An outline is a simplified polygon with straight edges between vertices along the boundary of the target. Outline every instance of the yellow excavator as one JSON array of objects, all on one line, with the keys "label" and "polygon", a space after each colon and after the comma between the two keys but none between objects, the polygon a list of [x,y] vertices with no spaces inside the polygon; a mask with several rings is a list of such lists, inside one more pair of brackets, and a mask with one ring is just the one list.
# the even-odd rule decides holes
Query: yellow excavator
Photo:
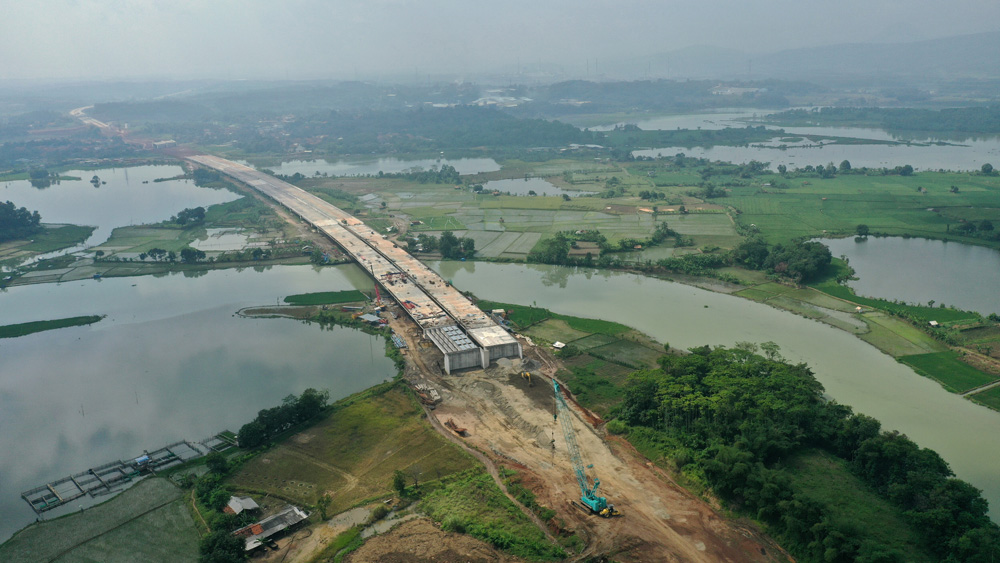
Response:
[{"label": "yellow excavator", "polygon": [[520,374],[521,378],[527,380],[529,388],[533,386],[532,377],[529,371],[522,371]]}]

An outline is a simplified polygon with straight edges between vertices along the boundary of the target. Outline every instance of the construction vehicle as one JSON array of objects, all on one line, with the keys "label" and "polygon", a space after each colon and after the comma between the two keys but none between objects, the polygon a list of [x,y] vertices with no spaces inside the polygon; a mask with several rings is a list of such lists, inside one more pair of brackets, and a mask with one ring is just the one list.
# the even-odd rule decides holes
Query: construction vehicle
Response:
[{"label": "construction vehicle", "polygon": [[459,427],[451,417],[445,422],[445,426],[450,429],[458,435],[463,437],[467,436],[467,429],[463,427]]},{"label": "construction vehicle", "polygon": [[532,376],[531,376],[530,372],[526,371],[522,371],[520,374],[521,378],[527,380],[529,388],[533,386]]},{"label": "construction vehicle", "polygon": [[553,418],[560,420],[573,467],[581,492],[581,503],[570,501],[573,505],[587,512],[606,518],[620,515],[619,511],[603,497],[597,496],[597,491],[600,485],[600,480],[595,476],[592,482],[585,469],[593,469],[593,465],[584,465],[572,425],[572,416],[568,405],[560,392],[559,383],[553,378],[553,383],[556,400],[556,411]]}]

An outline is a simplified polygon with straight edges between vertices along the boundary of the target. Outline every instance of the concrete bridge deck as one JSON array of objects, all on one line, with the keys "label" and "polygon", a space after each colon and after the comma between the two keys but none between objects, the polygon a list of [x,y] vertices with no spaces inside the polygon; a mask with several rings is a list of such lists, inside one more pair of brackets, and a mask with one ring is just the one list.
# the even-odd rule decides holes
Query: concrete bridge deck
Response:
[{"label": "concrete bridge deck", "polygon": [[[481,349],[480,363],[484,367],[498,357],[520,357],[521,344],[467,298],[421,262],[370,228],[357,218],[329,203],[295,186],[249,167],[218,157],[207,155],[187,156],[193,162],[219,171],[234,178],[267,195],[305,220],[329,237],[360,265],[398,302],[424,331],[456,325]],[[447,357],[449,347],[439,342],[442,332],[436,331],[433,340]]]}]

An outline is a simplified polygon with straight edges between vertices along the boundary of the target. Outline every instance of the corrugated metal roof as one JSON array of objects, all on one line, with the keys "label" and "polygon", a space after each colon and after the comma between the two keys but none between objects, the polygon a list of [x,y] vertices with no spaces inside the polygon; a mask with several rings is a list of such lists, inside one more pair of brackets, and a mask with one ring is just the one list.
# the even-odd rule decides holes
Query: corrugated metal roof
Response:
[{"label": "corrugated metal roof", "polygon": [[445,353],[453,353],[474,350],[478,348],[458,326],[452,325],[451,326],[439,327],[428,329],[424,334],[433,342]]}]

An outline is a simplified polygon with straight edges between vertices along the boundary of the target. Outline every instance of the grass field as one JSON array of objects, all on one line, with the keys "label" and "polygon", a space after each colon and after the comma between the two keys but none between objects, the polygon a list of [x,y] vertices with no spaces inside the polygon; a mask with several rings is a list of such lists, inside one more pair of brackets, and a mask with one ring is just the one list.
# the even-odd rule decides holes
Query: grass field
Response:
[{"label": "grass field", "polygon": [[849,287],[838,284],[835,280],[828,279],[819,282],[808,284],[812,287],[837,298],[863,306],[890,312],[907,314],[913,318],[924,322],[935,321],[942,323],[977,320],[979,316],[974,313],[955,309],[920,306],[895,303],[886,300],[863,297],[855,295]]},{"label": "grass field", "polygon": [[864,535],[878,545],[898,550],[904,554],[906,562],[930,562],[935,560],[913,546],[920,545],[921,539],[905,522],[899,513],[889,502],[868,491],[867,487],[845,467],[845,462],[819,450],[814,450],[810,453],[794,456],[788,464],[794,470],[787,473],[792,477],[792,488],[798,493],[821,502],[831,509],[833,522],[863,531]]},{"label": "grass field", "polygon": [[627,376],[634,370],[619,364],[607,361],[586,354],[582,354],[573,358],[565,359],[564,364],[568,369],[560,374],[560,378],[572,391],[578,400],[589,409],[602,416],[621,401]]},{"label": "grass field", "polygon": [[83,326],[95,323],[101,320],[103,316],[94,315],[92,316],[81,316],[54,320],[38,321],[9,325],[0,326],[0,338],[13,338],[44,331],[53,330],[76,326]]},{"label": "grass field", "polygon": [[28,240],[8,241],[0,244],[0,263],[15,266],[33,255],[51,252],[74,246],[84,242],[94,231],[96,227],[72,225],[61,225],[43,224],[43,229]]},{"label": "grass field", "polygon": [[20,248],[31,252],[46,253],[76,245],[81,243],[91,236],[96,227],[73,225],[46,225],[44,230],[34,236],[31,242]]},{"label": "grass field", "polygon": [[948,349],[946,345],[935,340],[906,321],[880,313],[867,313],[862,318],[868,326],[868,332],[860,335],[861,339],[894,357],[923,354],[933,352],[941,352]]},{"label": "grass field", "polygon": [[123,493],[105,503],[82,512],[31,525],[0,546],[0,562],[35,562],[39,561],[124,563],[134,561],[195,561],[198,556],[198,533],[190,513],[184,504],[183,492],[163,478],[147,478]]},{"label": "grass field", "polygon": [[444,479],[441,486],[426,496],[420,503],[420,508],[433,519],[440,522],[445,530],[466,533],[514,555],[537,561],[554,561],[563,559],[565,555],[561,549],[548,543],[542,531],[507,498],[488,474],[477,468]]},{"label": "grass field", "polygon": [[994,388],[969,396],[974,401],[996,410],[1000,411],[1000,387],[994,387]]},{"label": "grass field", "polygon": [[954,392],[963,392],[991,382],[998,378],[980,371],[958,360],[958,353],[953,351],[935,353],[914,355],[899,357],[899,361],[911,367],[918,373],[939,382],[948,390]]},{"label": "grass field", "polygon": [[284,298],[285,303],[293,305],[312,305],[335,304],[361,302],[367,301],[367,297],[361,292],[357,290],[343,290],[345,291],[327,292],[319,292],[304,294],[291,295]]},{"label": "grass field", "polygon": [[329,513],[342,511],[365,499],[391,494],[391,480],[394,471],[419,472],[421,482],[433,480],[473,467],[474,460],[435,432],[422,417],[423,411],[409,392],[397,384],[388,384],[364,397],[335,410],[329,417],[271,449],[256,456],[237,471],[230,481],[237,489],[276,496],[311,506],[325,492],[332,498]]},{"label": "grass field", "polygon": [[[771,242],[783,242],[799,236],[819,236],[825,233],[852,234],[857,224],[866,224],[875,232],[896,235],[906,234],[963,241],[972,240],[950,231],[964,219],[983,219],[1000,220],[1000,179],[964,173],[919,172],[911,176],[882,176],[842,175],[829,179],[807,178],[784,178],[778,175],[757,177],[758,185],[732,188],[732,196],[724,200],[741,211],[740,220],[746,224],[754,223]],[[760,183],[790,186],[785,189],[761,188]],[[958,194],[951,191],[951,186],[957,186]],[[978,240],[979,244],[999,245]]]}]

